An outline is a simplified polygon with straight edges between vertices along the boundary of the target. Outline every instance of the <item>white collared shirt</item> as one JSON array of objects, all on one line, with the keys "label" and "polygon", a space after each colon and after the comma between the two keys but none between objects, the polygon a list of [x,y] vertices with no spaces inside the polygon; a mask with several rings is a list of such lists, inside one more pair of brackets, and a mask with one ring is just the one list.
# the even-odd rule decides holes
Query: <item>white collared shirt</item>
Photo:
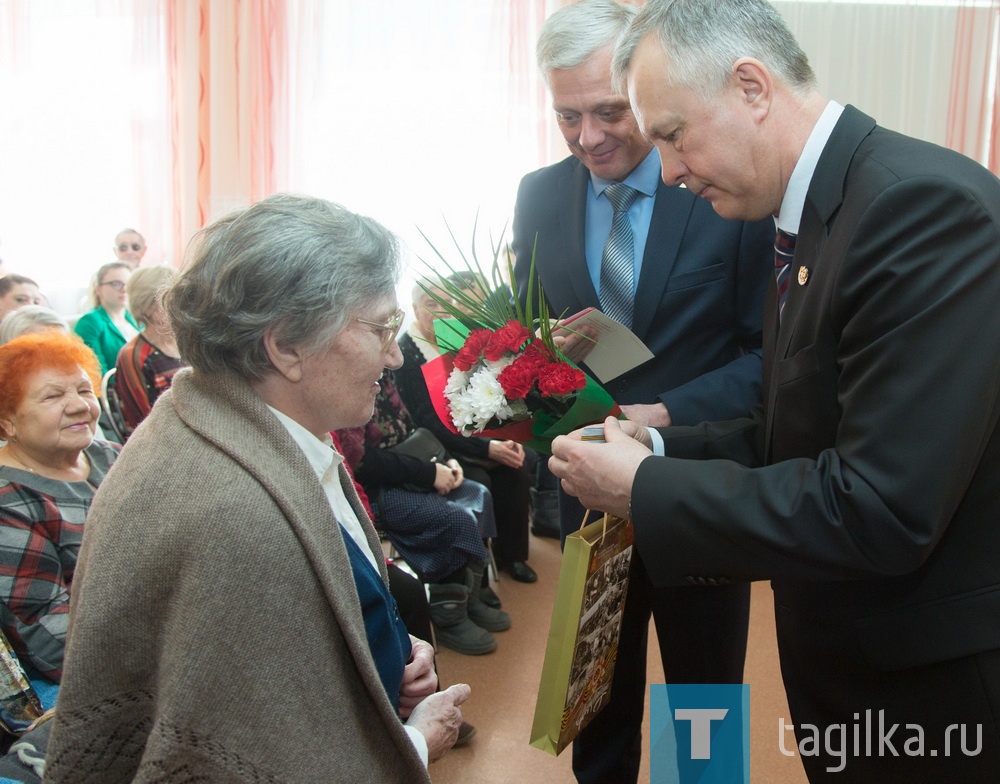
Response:
[{"label": "white collared shirt", "polygon": [[798,235],[805,200],[817,163],[845,107],[833,101],[829,101],[809,136],[791,175],[783,197],[776,223],[777,227],[791,234]]},{"label": "white collared shirt", "polygon": [[340,483],[338,467],[344,459],[333,447],[332,439],[329,435],[324,439],[320,439],[296,421],[271,406],[268,406],[303,452],[318,478],[329,502],[334,515],[351,537],[358,545],[373,567],[378,571],[378,566],[361,523],[346,496]]}]

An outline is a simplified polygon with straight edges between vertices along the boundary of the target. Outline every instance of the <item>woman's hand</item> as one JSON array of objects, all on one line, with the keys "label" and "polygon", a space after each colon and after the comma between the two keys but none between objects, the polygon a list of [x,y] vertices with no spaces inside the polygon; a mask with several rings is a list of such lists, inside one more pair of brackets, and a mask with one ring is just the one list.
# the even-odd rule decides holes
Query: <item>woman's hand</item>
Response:
[{"label": "woman's hand", "polygon": [[464,480],[464,473],[459,463],[455,459],[451,459],[443,463],[435,463],[436,473],[434,487],[435,491],[442,495],[446,495],[461,485]]},{"label": "woman's hand", "polygon": [[420,639],[410,635],[412,649],[410,659],[405,666],[399,694],[399,712],[402,718],[408,718],[416,706],[437,689],[438,680],[434,665],[434,650],[430,644]]},{"label": "woman's hand", "polygon": [[488,445],[488,457],[493,460],[503,465],[514,468],[519,468],[523,465],[525,456],[524,449],[522,445],[516,442],[508,440],[504,441],[496,440],[491,440]]},{"label": "woman's hand", "polygon": [[412,712],[406,723],[421,732],[427,743],[430,763],[439,759],[455,744],[462,721],[462,712],[458,706],[465,702],[471,694],[471,688],[466,684],[455,684],[444,691],[435,693],[424,699]]}]

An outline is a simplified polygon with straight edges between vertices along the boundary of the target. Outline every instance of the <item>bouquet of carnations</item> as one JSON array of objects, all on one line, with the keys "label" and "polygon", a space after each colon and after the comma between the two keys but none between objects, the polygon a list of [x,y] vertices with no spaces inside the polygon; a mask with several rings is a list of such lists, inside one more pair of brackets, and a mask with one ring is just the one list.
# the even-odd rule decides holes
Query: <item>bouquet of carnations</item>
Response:
[{"label": "bouquet of carnations", "polygon": [[[476,435],[514,440],[547,454],[552,438],[621,412],[605,390],[567,358],[557,347],[545,297],[536,279],[532,260],[525,306],[514,297],[499,272],[500,247],[496,247],[491,270],[492,283],[475,262],[475,269],[466,261],[467,270],[456,271],[444,261],[453,274],[420,283],[424,289],[441,307],[434,331],[441,357],[423,365],[424,376],[439,418],[452,430],[467,436]],[[508,281],[514,278],[509,255],[507,261]]]}]

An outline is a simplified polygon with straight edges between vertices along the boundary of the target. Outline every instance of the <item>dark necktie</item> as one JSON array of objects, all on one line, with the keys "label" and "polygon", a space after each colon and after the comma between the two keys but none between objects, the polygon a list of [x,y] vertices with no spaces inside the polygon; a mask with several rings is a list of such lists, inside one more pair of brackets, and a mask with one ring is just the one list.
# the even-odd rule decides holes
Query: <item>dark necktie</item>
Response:
[{"label": "dark necktie", "polygon": [[779,228],[777,232],[774,246],[775,254],[775,272],[777,285],[778,299],[779,322],[786,300],[790,279],[791,267],[797,235],[789,233]]},{"label": "dark necktie", "polygon": [[605,189],[604,193],[614,208],[611,230],[603,252],[600,280],[600,301],[603,313],[631,328],[634,296],[633,288],[634,262],[633,235],[628,218],[628,210],[639,192],[624,183],[615,183]]}]

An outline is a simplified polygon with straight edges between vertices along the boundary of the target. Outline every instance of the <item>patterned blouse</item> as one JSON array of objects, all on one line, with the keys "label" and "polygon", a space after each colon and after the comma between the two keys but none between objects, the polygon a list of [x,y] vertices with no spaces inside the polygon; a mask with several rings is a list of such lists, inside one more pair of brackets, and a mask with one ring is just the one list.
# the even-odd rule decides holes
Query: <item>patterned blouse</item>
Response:
[{"label": "patterned blouse", "polygon": [[171,385],[174,374],[187,365],[183,361],[164,353],[140,334],[127,343],[119,352],[116,365],[115,387],[119,398],[122,415],[130,434],[149,413],[157,398]]},{"label": "patterned blouse", "polygon": [[68,482],[51,479],[8,466],[0,466],[0,625],[29,674],[34,670],[58,682],[61,676],[70,598],[69,594],[87,514],[95,492],[118,454],[118,446],[95,440],[85,451],[92,469],[86,482]]}]

